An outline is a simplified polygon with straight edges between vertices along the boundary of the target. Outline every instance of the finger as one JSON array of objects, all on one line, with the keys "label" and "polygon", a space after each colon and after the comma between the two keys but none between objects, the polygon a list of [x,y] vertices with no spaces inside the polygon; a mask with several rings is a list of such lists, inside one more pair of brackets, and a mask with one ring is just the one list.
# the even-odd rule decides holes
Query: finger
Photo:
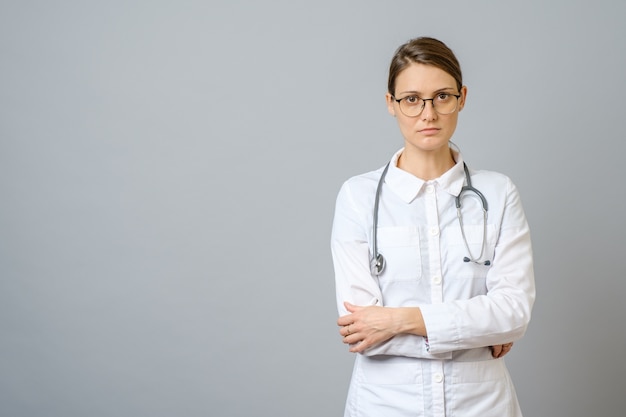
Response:
[{"label": "finger", "polygon": [[[352,347],[357,345],[360,341],[360,336],[356,335],[354,332],[343,337],[342,341],[344,344],[348,344]],[[352,349],[349,350],[352,351]]]},{"label": "finger", "polygon": [[350,343],[350,347],[349,351],[352,353],[360,353],[367,349],[370,346],[363,340],[358,340],[355,342]]},{"label": "finger", "polygon": [[344,302],[344,305],[347,310],[351,313],[353,313],[363,308],[363,307],[355,305],[352,304],[348,302]]},{"label": "finger", "polygon": [[494,358],[500,358],[507,354],[511,349],[513,344],[513,342],[509,343],[492,347],[492,354]]},{"label": "finger", "polygon": [[347,331],[343,330],[344,335],[342,340],[344,344],[351,345],[351,346],[356,345],[359,341],[360,336],[353,332],[355,331],[350,330],[351,333],[347,333]]},{"label": "finger", "polygon": [[337,321],[338,326],[346,326],[354,322],[354,319],[351,314],[349,314],[339,318]]},{"label": "finger", "polygon": [[503,345],[493,345],[495,346],[491,346],[492,354],[493,357],[495,358],[499,358],[503,350]]}]

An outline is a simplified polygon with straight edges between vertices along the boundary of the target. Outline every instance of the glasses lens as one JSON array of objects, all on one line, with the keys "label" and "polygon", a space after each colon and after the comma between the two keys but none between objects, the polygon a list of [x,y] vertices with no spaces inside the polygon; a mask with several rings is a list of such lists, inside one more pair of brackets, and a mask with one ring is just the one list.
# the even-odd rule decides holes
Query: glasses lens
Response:
[{"label": "glasses lens", "polygon": [[433,100],[433,104],[435,109],[439,114],[446,115],[451,113],[455,111],[458,101],[457,97],[453,95],[449,94],[438,94]]},{"label": "glasses lens", "polygon": [[401,110],[406,116],[410,117],[414,117],[420,114],[424,106],[424,101],[417,97],[412,96],[408,97],[402,99],[399,104]]}]

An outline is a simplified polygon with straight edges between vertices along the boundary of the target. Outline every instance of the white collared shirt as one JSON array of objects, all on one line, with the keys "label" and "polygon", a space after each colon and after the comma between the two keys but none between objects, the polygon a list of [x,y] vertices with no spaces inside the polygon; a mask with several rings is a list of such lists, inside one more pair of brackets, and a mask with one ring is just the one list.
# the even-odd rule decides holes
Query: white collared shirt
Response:
[{"label": "white collared shirt", "polygon": [[[491,265],[463,261],[464,257],[479,257],[483,240],[483,214],[481,201],[473,193],[464,193],[461,200],[464,230],[471,254],[467,251],[457,215],[455,200],[465,182],[462,156],[454,152],[456,164],[439,178],[429,181],[422,180],[398,168],[397,161],[402,149],[392,157],[381,192],[378,217],[378,250],[386,258],[386,268],[378,278],[371,275],[373,211],[376,190],[383,168],[351,178],[343,184],[337,199],[331,241],[336,283],[337,303],[340,315],[345,315],[344,301],[359,305],[376,305],[394,307],[420,306],[429,338],[403,334],[358,355],[346,411],[360,409],[354,396],[362,397],[364,382],[384,376],[385,385],[402,384],[405,379],[422,380],[421,386],[430,394],[427,401],[439,416],[445,415],[447,390],[452,377],[461,382],[465,377],[456,362],[477,362],[479,368],[496,367],[496,373],[508,381],[505,365],[494,365],[488,346],[515,341],[522,337],[528,325],[535,296],[534,278],[530,234],[517,189],[508,177],[491,171],[470,171],[472,183],[486,198],[488,205],[487,233],[482,261],[489,260]],[[392,355],[387,359],[402,363],[402,372],[393,371],[401,368],[375,366],[372,360],[379,355]],[[428,360],[429,366],[420,365],[419,375],[405,372],[416,361]],[[518,410],[516,399],[502,399],[508,406]],[[503,411],[495,408],[481,417]],[[403,402],[396,397],[388,399],[396,404]],[[502,389],[506,389],[515,390],[505,382]],[[519,415],[510,411],[499,416]],[[465,416],[476,415],[466,410]]]}]

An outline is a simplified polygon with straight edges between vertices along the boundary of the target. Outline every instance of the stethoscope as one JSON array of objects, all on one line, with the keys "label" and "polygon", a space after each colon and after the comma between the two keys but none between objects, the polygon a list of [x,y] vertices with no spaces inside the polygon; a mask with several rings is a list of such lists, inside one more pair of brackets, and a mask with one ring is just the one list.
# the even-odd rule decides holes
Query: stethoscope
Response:
[{"label": "stethoscope", "polygon": [[[488,260],[482,261],[483,254],[486,241],[488,204],[486,199],[480,191],[472,186],[471,179],[467,165],[463,162],[466,184],[461,189],[460,193],[455,198],[455,203],[457,211],[457,216],[459,223],[463,240],[467,251],[469,255],[463,258],[463,262],[472,262],[488,266],[492,263]],[[478,257],[473,256],[470,249],[464,232],[464,228],[461,210],[461,201],[463,194],[468,192],[473,193],[481,199],[483,211],[483,231],[481,251]],[[382,188],[390,163],[388,163],[384,169],[379,180],[376,192],[375,199],[373,221],[373,257],[370,262],[371,271],[373,275],[377,276],[381,274],[385,268],[386,264],[385,258],[378,252],[377,241],[377,232],[379,204]]]}]

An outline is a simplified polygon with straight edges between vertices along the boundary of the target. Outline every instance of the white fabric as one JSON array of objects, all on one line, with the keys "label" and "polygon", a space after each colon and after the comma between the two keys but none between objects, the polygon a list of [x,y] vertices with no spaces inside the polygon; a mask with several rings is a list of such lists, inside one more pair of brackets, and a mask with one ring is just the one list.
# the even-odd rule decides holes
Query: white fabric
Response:
[{"label": "white fabric", "polygon": [[[473,186],[482,192],[488,203],[487,239],[483,259],[492,261],[490,266],[462,261],[467,254],[457,217],[455,199],[465,182],[462,156],[455,152],[456,165],[439,178],[431,181],[424,181],[396,167],[401,150],[393,156],[381,193],[378,222],[378,248],[387,261],[386,270],[377,278],[371,277],[370,268],[373,209],[376,189],[383,168],[351,178],[343,184],[337,199],[331,241],[336,283],[337,303],[340,315],[348,314],[343,305],[344,301],[359,305],[376,305],[394,307],[420,306],[428,334],[428,340],[420,336],[402,334],[357,356],[346,405],[346,416],[372,417],[419,416],[508,417],[521,416],[514,389],[502,359],[493,359],[488,346],[516,341],[522,337],[529,323],[535,292],[531,244],[529,230],[517,189],[508,177],[495,172],[470,170]],[[480,253],[483,231],[482,204],[474,194],[468,193],[462,198],[462,210],[465,232],[473,257]]]}]

